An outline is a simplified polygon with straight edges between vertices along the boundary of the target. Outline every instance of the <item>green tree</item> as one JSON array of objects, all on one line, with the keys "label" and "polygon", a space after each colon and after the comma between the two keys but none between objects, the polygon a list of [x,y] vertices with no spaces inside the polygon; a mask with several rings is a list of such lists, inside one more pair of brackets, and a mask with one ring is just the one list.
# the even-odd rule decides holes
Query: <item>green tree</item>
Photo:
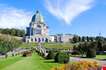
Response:
[{"label": "green tree", "polygon": [[86,42],[82,44],[79,44],[78,49],[80,53],[82,56],[83,57],[86,53],[88,45],[88,43]]},{"label": "green tree", "polygon": [[87,36],[86,38],[88,43],[90,40],[90,38]]},{"label": "green tree", "polygon": [[79,42],[80,37],[76,35],[75,34],[72,40],[73,40],[73,43],[75,43]]},{"label": "green tree", "polygon": [[82,36],[82,42],[85,42],[85,38],[86,37]]},{"label": "green tree", "polygon": [[25,31],[24,30],[16,29],[12,28],[12,29],[5,28],[7,29],[0,29],[0,33],[3,34],[8,34],[14,36],[23,37],[25,35]]},{"label": "green tree", "polygon": [[97,46],[96,42],[90,42],[88,48],[87,46],[87,50],[86,57],[91,58],[97,57],[96,56],[96,50]]},{"label": "green tree", "polygon": [[54,60],[55,58],[55,62],[62,63],[68,63],[69,61],[69,55],[66,53],[62,52],[58,52],[55,57]]},{"label": "green tree", "polygon": [[51,49],[48,53],[47,57],[45,58],[48,59],[53,59],[55,56],[55,52],[52,50]]}]

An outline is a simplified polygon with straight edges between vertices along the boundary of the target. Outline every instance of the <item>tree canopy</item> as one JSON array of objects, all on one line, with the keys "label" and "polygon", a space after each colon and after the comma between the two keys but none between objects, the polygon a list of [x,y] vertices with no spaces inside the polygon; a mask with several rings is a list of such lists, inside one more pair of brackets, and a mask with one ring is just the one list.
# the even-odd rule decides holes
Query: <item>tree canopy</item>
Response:
[{"label": "tree canopy", "polygon": [[23,30],[13,28],[11,29],[5,28],[7,29],[0,29],[0,33],[3,34],[8,34],[14,36],[23,37],[25,35],[25,31]]}]

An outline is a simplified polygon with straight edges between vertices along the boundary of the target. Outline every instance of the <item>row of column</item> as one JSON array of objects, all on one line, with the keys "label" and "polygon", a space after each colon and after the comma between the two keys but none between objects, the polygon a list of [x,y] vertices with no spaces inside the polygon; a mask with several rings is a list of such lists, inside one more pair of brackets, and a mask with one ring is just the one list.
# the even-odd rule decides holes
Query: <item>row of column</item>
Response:
[{"label": "row of column", "polygon": [[31,42],[48,42],[48,39],[46,38],[31,38]]}]

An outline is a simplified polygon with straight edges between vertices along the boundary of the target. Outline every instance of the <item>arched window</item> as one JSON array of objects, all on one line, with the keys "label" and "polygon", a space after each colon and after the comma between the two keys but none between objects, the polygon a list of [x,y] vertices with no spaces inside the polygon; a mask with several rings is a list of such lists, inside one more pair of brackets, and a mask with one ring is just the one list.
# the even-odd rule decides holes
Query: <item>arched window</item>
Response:
[{"label": "arched window", "polygon": [[44,42],[44,38],[42,38],[42,42]]},{"label": "arched window", "polygon": [[39,28],[41,28],[41,26],[39,25],[36,26]]},{"label": "arched window", "polygon": [[32,43],[33,42],[33,38],[31,38]]},{"label": "arched window", "polygon": [[42,39],[38,38],[38,42],[41,42],[41,40]]},{"label": "arched window", "polygon": [[36,37],[35,39],[35,43],[37,41]]},{"label": "arched window", "polygon": [[46,37],[45,42],[48,42],[48,39]]}]

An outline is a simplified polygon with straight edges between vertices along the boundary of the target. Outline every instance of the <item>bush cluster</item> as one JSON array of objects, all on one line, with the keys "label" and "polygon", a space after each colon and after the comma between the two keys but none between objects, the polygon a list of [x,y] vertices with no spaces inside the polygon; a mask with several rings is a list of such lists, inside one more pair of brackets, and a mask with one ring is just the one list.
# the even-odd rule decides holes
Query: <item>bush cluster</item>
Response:
[{"label": "bush cluster", "polygon": [[31,56],[32,54],[32,52],[30,51],[24,51],[22,54],[23,57]]},{"label": "bush cluster", "polygon": [[96,50],[94,49],[88,49],[86,56],[86,57],[91,58],[97,57],[96,56]]},{"label": "bush cluster", "polygon": [[45,58],[48,59],[54,59],[55,55],[55,54],[51,49],[48,53],[47,57]]},{"label": "bush cluster", "polygon": [[0,27],[0,33],[3,34],[8,34],[14,36],[22,37],[25,36],[25,31],[23,30],[13,28],[11,29],[5,28],[7,29],[1,29]]},{"label": "bush cluster", "polygon": [[[73,49],[74,51],[78,51],[82,56],[83,58],[83,55],[86,55],[86,57],[91,58],[97,57],[96,56],[97,43],[95,42],[83,42],[85,43],[80,43],[77,47],[73,47]],[[76,52],[74,52],[74,53],[75,53]],[[78,54],[78,53],[77,52],[77,54]]]},{"label": "bush cluster", "polygon": [[36,52],[41,56],[47,59],[54,59],[55,62],[62,63],[68,63],[69,61],[69,57],[68,53],[66,53],[62,51],[60,53],[59,49],[58,51],[54,49],[48,49],[50,50],[46,51],[47,55],[46,57],[45,55],[43,52],[39,51],[40,49],[41,48],[36,48]]},{"label": "bush cluster", "polygon": [[62,63],[68,63],[69,61],[69,55],[66,53],[62,52],[58,52],[55,57],[54,60],[55,58],[55,62]]}]

